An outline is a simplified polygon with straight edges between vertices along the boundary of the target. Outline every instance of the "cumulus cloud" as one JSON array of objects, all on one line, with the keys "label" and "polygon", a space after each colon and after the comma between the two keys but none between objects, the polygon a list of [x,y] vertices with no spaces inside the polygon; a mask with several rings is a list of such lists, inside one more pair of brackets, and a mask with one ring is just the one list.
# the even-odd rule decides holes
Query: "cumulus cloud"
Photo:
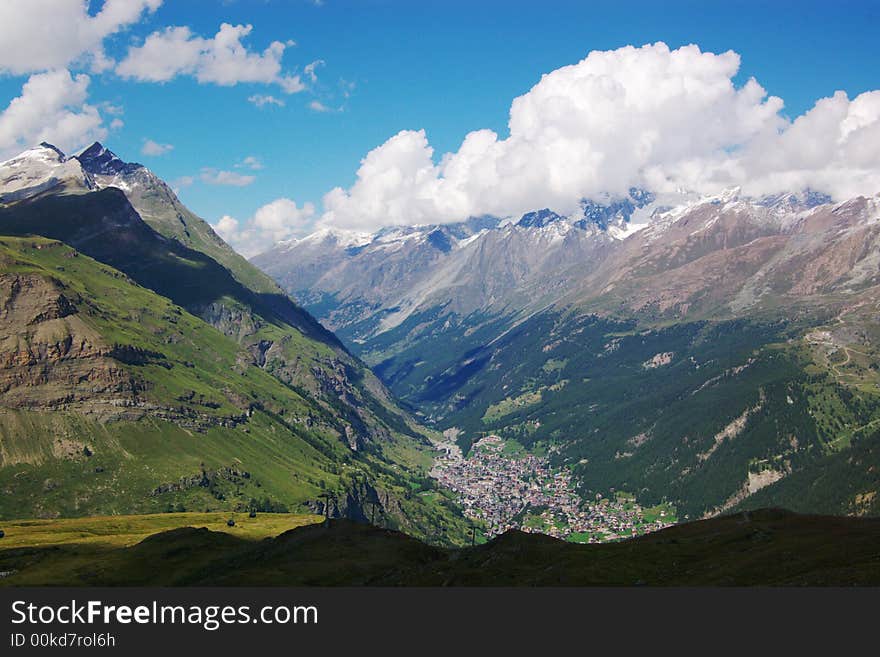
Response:
[{"label": "cumulus cloud", "polygon": [[105,0],[97,14],[89,14],[89,3],[85,0],[3,0],[0,4],[0,71],[18,75],[64,68],[76,60],[88,60],[94,70],[99,71],[112,66],[112,62],[103,51],[103,40],[109,36],[140,20],[145,13],[154,11],[162,4],[162,0]]},{"label": "cumulus cloud", "polygon": [[229,186],[242,187],[250,185],[255,181],[256,177],[252,175],[245,175],[237,172],[225,170],[219,170],[211,168],[203,168],[200,173],[200,178],[202,182],[212,185]]},{"label": "cumulus cloud", "polygon": [[307,88],[298,75],[289,75],[279,78],[277,81],[283,91],[288,94],[294,94],[303,91]]},{"label": "cumulus cloud", "polygon": [[106,113],[112,116],[120,116],[124,114],[124,110],[122,106],[118,105],[108,102],[101,102],[100,105],[101,109]]},{"label": "cumulus cloud", "polygon": [[65,69],[32,75],[23,86],[21,95],[13,99],[0,115],[0,157],[5,158],[42,141],[48,141],[69,152],[92,141],[104,139],[107,134],[99,110],[87,102],[90,77],[84,74],[73,76]]},{"label": "cumulus cloud", "polygon": [[263,233],[269,236],[275,241],[287,238],[305,228],[308,221],[314,216],[315,209],[312,203],[305,203],[300,209],[295,202],[286,198],[280,198],[258,209],[253,218],[253,225]]},{"label": "cumulus cloud", "polygon": [[510,217],[542,206],[571,213],[583,197],[623,194],[634,184],[660,192],[682,190],[711,193],[736,184],[755,192],[781,191],[808,186],[839,196],[880,191],[880,97],[873,91],[850,101],[843,92],[819,101],[813,109],[792,121],[782,116],[783,99],[769,95],[753,77],[739,87],[733,81],[739,70],[740,56],[731,51],[719,54],[704,52],[694,45],[671,50],[664,43],[592,52],[581,62],[547,73],[532,89],[512,102],[506,138],[486,129],[469,132],[457,151],[436,157],[423,130],[403,130],[364,157],[352,188],[335,188],[325,195],[321,224],[369,230],[384,225],[455,221],[486,213]]},{"label": "cumulus cloud", "polygon": [[299,76],[286,74],[282,70],[282,58],[286,49],[292,42],[273,41],[263,52],[250,51],[242,42],[252,31],[252,25],[232,25],[224,22],[214,37],[204,38],[194,34],[187,26],[173,26],[151,33],[141,46],[131,47],[123,61],[117,66],[116,71],[122,77],[151,82],[165,82],[182,75],[193,76],[199,83],[231,86],[240,83],[253,83],[276,84],[287,94],[298,93],[306,88]]},{"label": "cumulus cloud", "polygon": [[214,229],[227,243],[234,244],[239,240],[239,229],[238,231],[239,221],[228,215],[223,215],[217,223],[212,225]]},{"label": "cumulus cloud", "polygon": [[306,203],[300,208],[292,199],[280,198],[259,208],[249,220],[242,222],[228,215],[223,216],[213,227],[220,236],[245,256],[252,256],[266,250],[279,241],[306,234],[316,214],[314,204]]},{"label": "cumulus cloud", "polygon": [[785,190],[798,190],[808,187],[828,193],[840,200],[859,195],[872,195],[880,192],[880,89],[863,93],[851,100],[844,91],[838,91],[831,97],[820,99],[813,108],[789,124],[779,134],[767,135],[750,143],[738,157],[733,158],[734,177],[753,193],[769,193]]},{"label": "cumulus cloud", "polygon": [[174,149],[173,144],[165,144],[159,143],[150,139],[146,139],[141,149],[143,155],[155,157],[165,155]]}]

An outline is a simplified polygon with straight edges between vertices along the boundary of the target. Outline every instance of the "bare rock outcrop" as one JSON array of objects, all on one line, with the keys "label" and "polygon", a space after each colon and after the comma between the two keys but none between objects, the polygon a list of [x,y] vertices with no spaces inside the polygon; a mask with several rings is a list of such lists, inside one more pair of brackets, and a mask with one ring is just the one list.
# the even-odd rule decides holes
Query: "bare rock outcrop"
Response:
[{"label": "bare rock outcrop", "polygon": [[0,404],[12,408],[68,408],[75,405],[85,411],[90,407],[82,402],[105,401],[93,407],[94,412],[104,412],[119,405],[119,401],[136,398],[143,385],[110,356],[114,346],[106,344],[99,334],[80,317],[77,310],[78,299],[64,290],[60,283],[39,275],[23,273],[0,274]]}]

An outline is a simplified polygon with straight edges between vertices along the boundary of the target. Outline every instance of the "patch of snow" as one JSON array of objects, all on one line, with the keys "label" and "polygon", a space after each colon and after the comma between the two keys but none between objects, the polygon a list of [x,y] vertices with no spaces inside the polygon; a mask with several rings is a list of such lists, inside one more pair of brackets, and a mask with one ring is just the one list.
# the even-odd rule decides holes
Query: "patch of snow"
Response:
[{"label": "patch of snow", "polygon": [[279,246],[288,249],[300,244],[319,243],[328,240],[334,240],[338,246],[345,247],[356,247],[363,246],[370,243],[373,238],[372,234],[355,231],[333,228],[322,228],[302,238],[293,238],[280,242]]},{"label": "patch of snow", "polygon": [[68,182],[85,189],[96,189],[97,185],[90,175],[83,170],[79,162],[72,158],[68,158],[58,149],[50,144],[44,143],[36,147],[29,149],[10,159],[0,163],[0,202],[13,202],[33,196]]},{"label": "patch of snow", "polygon": [[623,226],[609,226],[608,233],[614,240],[623,240],[632,235],[648,227],[649,223],[627,223]]},{"label": "patch of snow", "polygon": [[458,248],[463,248],[479,239],[483,236],[489,232],[488,229],[483,229],[472,235],[457,242]]}]

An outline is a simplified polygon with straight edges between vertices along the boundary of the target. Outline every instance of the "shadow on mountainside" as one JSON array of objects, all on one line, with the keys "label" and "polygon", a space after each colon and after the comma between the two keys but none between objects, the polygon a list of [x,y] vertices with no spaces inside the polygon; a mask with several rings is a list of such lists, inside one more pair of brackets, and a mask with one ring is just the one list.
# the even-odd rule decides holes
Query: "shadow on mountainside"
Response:
[{"label": "shadow on mountainside", "polygon": [[459,549],[437,549],[401,533],[341,519],[295,529],[255,543],[205,529],[187,528],[156,534],[129,548],[110,549],[76,546],[0,550],[0,570],[18,572],[1,581],[5,585],[107,585],[292,586],[303,585],[346,586],[376,585],[387,586],[779,586],[843,586],[880,584],[880,519],[801,515],[774,508],[683,524],[628,541],[599,545],[578,545],[535,534],[510,531],[483,545]]},{"label": "shadow on mountainside", "polygon": [[138,283],[157,292],[197,315],[201,315],[208,306],[224,298],[232,299],[253,310],[267,320],[291,325],[308,337],[331,345],[337,350],[346,351],[340,341],[308,313],[299,307],[283,294],[256,293],[235,279],[228,269],[207,255],[161,235],[143,221],[121,190],[111,187],[86,194],[46,195],[27,200],[8,208],[0,208],[0,234],[19,236],[37,235],[62,241],[89,256],[122,271]]}]

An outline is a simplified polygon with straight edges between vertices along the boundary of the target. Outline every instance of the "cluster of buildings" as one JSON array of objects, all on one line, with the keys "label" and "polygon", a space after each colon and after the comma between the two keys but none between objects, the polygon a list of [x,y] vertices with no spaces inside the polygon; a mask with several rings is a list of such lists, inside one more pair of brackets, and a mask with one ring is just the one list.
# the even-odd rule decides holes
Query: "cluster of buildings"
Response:
[{"label": "cluster of buildings", "polygon": [[491,434],[473,445],[467,458],[463,457],[460,449],[451,442],[437,443],[442,455],[436,460],[431,474],[440,484],[456,493],[467,517],[484,522],[491,537],[511,529],[538,532],[582,542],[597,542],[624,538],[671,525],[674,519],[661,517],[650,524],[645,522],[642,508],[630,498],[584,500],[576,493],[569,471],[551,467],[547,458],[528,453],[507,451],[503,439]]}]

